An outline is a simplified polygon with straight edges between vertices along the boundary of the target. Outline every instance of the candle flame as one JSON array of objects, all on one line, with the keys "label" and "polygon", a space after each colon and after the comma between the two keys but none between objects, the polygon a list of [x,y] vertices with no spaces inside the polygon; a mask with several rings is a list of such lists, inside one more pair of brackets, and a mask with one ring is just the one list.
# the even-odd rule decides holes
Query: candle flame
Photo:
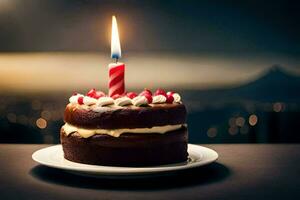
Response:
[{"label": "candle flame", "polygon": [[121,58],[121,49],[119,35],[118,30],[117,21],[115,16],[112,16],[112,25],[111,42],[111,58],[113,58],[117,59]]}]

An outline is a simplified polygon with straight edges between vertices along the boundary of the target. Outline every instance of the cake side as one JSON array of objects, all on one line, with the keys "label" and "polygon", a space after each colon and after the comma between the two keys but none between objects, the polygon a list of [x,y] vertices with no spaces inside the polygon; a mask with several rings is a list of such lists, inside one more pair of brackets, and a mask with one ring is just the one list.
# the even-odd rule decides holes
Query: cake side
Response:
[{"label": "cake side", "polygon": [[150,166],[168,164],[186,161],[188,155],[187,151],[188,137],[187,128],[181,128],[181,129],[169,132],[163,135],[154,133],[150,134],[140,134],[126,133],[117,138],[107,135],[95,135],[88,138],[83,138],[75,132],[68,136],[67,137],[62,128],[60,136],[65,158],[71,161],[82,163],[90,164],[114,166]]}]

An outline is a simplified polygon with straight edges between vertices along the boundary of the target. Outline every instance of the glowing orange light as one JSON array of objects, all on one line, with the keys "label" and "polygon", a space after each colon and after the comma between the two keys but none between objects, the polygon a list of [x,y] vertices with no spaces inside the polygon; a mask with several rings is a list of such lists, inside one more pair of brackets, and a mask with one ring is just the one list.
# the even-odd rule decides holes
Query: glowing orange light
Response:
[{"label": "glowing orange light", "polygon": [[47,121],[45,119],[41,118],[40,118],[36,120],[36,126],[41,129],[45,129],[47,126]]},{"label": "glowing orange light", "polygon": [[240,127],[244,126],[245,120],[243,117],[238,117],[235,122],[236,125]]},{"label": "glowing orange light", "polygon": [[256,125],[258,121],[258,117],[254,114],[253,114],[249,116],[249,123],[251,126],[255,126]]},{"label": "glowing orange light", "polygon": [[212,138],[215,137],[216,137],[218,130],[217,132],[217,128],[213,127],[212,127],[208,129],[207,132],[207,136]]}]

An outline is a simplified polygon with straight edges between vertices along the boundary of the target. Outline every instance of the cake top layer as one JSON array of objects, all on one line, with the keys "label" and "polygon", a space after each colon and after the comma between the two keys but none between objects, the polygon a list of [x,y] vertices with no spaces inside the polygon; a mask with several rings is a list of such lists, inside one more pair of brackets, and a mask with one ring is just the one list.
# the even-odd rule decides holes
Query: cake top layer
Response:
[{"label": "cake top layer", "polygon": [[70,98],[70,102],[65,109],[64,119],[66,123],[83,128],[94,129],[109,129],[132,128],[150,128],[155,126],[159,126],[181,124],[186,124],[186,108],[182,103],[179,94],[174,92],[165,92],[159,88],[153,95],[150,90],[145,90],[138,95],[135,93],[131,92],[121,96],[106,97],[104,93],[91,89],[86,96],[79,94],[75,94]]},{"label": "cake top layer", "polygon": [[73,104],[68,104],[65,110],[64,119],[65,122],[74,126],[89,129],[110,129],[133,128],[150,128],[156,126],[174,125],[186,123],[186,107],[182,104],[175,103],[169,104],[165,103],[163,104],[150,104],[145,107],[137,107],[132,105],[130,106],[118,107],[114,106],[98,107],[97,112],[94,111],[93,106],[88,107],[86,106],[83,108],[82,106]]}]

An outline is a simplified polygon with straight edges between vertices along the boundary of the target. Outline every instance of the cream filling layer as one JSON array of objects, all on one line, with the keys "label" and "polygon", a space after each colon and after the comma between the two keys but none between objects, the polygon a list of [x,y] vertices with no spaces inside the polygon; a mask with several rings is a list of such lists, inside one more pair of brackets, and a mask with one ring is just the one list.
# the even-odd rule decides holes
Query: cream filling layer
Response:
[{"label": "cream filling layer", "polygon": [[65,123],[65,125],[61,128],[63,128],[66,135],[68,135],[74,132],[77,132],[81,137],[86,138],[90,137],[96,134],[104,134],[109,135],[114,137],[118,137],[123,133],[134,133],[141,134],[154,133],[158,133],[163,134],[167,132],[172,131],[179,129],[184,126],[184,127],[188,126],[185,124],[171,125],[159,126],[155,126],[151,128],[143,128],[125,129],[127,128],[121,129],[87,129],[81,128]]}]

